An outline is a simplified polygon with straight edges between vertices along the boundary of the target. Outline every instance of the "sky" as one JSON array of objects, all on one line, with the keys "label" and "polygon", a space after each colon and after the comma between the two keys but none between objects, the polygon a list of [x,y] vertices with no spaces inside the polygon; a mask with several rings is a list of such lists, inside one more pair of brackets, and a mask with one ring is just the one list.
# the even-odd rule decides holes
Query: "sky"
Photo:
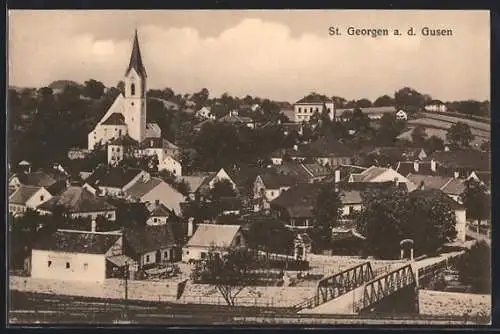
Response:
[{"label": "sky", "polygon": [[[148,88],[171,88],[177,93],[193,93],[207,87],[211,96],[219,96],[225,92],[235,96],[251,95],[276,100],[293,102],[312,92],[351,99],[367,98],[373,100],[384,94],[393,95],[396,90],[408,86],[442,101],[473,99],[490,100],[490,24],[488,11],[402,11],[348,10],[188,11],[126,11],[122,10],[104,11],[35,11],[9,11],[9,68],[9,85],[24,87],[43,87],[55,80],[71,80],[83,83],[90,78],[101,81],[107,86],[114,86],[122,79],[129,61],[134,31],[137,27],[142,55],[148,75]],[[374,38],[367,36],[347,36],[349,26],[359,29],[387,28],[391,35]],[[423,27],[453,30],[453,36],[427,37],[420,35]],[[338,27],[342,36],[329,36],[329,27]],[[417,33],[416,37],[405,35],[411,26]],[[394,29],[399,29],[403,36],[391,36]]]}]

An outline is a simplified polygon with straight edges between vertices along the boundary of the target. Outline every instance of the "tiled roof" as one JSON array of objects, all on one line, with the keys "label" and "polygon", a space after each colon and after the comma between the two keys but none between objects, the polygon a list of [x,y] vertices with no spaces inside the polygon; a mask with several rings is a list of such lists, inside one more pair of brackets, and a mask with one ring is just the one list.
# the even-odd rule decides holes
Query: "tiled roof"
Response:
[{"label": "tiled roof", "polygon": [[298,104],[318,104],[329,103],[333,102],[331,99],[317,94],[311,94],[307,96],[306,96],[295,103]]},{"label": "tiled roof", "polygon": [[141,146],[143,148],[154,148],[173,149],[178,149],[178,146],[177,146],[166,139],[157,137],[150,137],[146,138],[142,141]]},{"label": "tiled roof", "polygon": [[295,113],[294,109],[283,109],[282,108],[281,113],[285,116],[291,121],[293,121],[295,117]]},{"label": "tiled roof", "polygon": [[154,206],[150,208],[150,217],[167,217],[170,215],[170,211],[167,207],[160,203],[160,204]]},{"label": "tiled roof", "polygon": [[280,196],[275,199],[270,203],[274,206],[278,206],[286,209],[291,217],[312,217],[313,213],[312,212],[318,196],[323,185],[317,184],[303,183],[305,184],[300,184],[286,191],[282,192]]},{"label": "tiled roof", "polygon": [[373,166],[372,166],[359,174],[362,175],[361,182],[369,182],[379,176],[386,172],[389,169],[385,168]]},{"label": "tiled roof", "polygon": [[229,247],[233,241],[236,235],[240,229],[240,225],[227,225],[205,224],[199,224],[195,232],[188,242],[186,246],[213,247],[211,246],[220,247]]},{"label": "tiled roof", "polygon": [[267,189],[277,189],[281,187],[285,187],[292,186],[297,183],[297,178],[293,176],[289,175],[278,174],[273,172],[269,172],[258,176],[260,176],[263,182]]},{"label": "tiled roof", "polygon": [[196,192],[203,183],[204,181],[208,176],[204,175],[206,176],[184,176],[183,178],[189,185],[191,193],[192,192]]},{"label": "tiled roof", "polygon": [[42,209],[50,211],[57,206],[63,206],[70,212],[97,212],[117,209],[113,205],[109,204],[105,199],[96,196],[84,188],[81,187],[71,186],[62,193],[61,195],[54,197],[48,201],[40,205],[39,209]]},{"label": "tiled roof", "polygon": [[336,170],[340,171],[340,180],[347,180],[351,174],[361,173],[367,169],[367,168],[359,166],[351,165],[339,165],[334,168],[333,173],[334,174]]},{"label": "tiled roof", "polygon": [[428,187],[428,188],[435,189],[440,189],[446,185],[450,180],[451,179],[450,177],[446,177],[434,175],[425,175],[413,173],[407,174],[407,178],[416,185],[419,186],[423,183],[424,187],[424,189]]},{"label": "tiled roof", "polygon": [[120,113],[114,112],[116,113],[112,113],[106,120],[101,123],[103,125],[126,125],[124,116]]},{"label": "tiled roof", "polygon": [[154,178],[151,178],[147,181],[142,181],[136,182],[131,186],[127,189],[126,193],[130,196],[135,199],[139,199],[143,197],[144,195],[148,193],[162,182],[163,182],[161,179],[152,177]]},{"label": "tiled roof", "polygon": [[341,143],[337,140],[329,138],[321,138],[310,144],[309,147],[310,154],[313,156],[332,155],[341,157],[352,156],[354,152],[348,145]]},{"label": "tiled roof", "polygon": [[461,209],[464,207],[463,206],[451,198],[442,191],[438,189],[426,188],[424,189],[418,189],[413,191],[409,193],[410,198],[413,197],[417,196],[421,196],[429,198],[438,197],[442,198],[445,201],[454,209]]},{"label": "tiled roof", "polygon": [[54,170],[54,171],[49,173],[44,171],[38,171],[27,174],[20,174],[16,175],[19,179],[20,183],[24,185],[43,187],[49,187],[60,181],[66,180],[68,177],[59,172]]},{"label": "tiled roof", "polygon": [[253,121],[253,119],[249,117],[240,116],[229,113],[229,114],[226,115],[220,118],[219,121],[223,122],[236,123],[252,123]]},{"label": "tiled roof", "polygon": [[[373,107],[359,108],[363,113],[370,114],[375,114],[392,113],[396,113],[396,108],[391,106],[386,106],[382,107]],[[350,112],[354,112],[355,108],[347,108],[343,109],[336,109],[336,115],[339,116],[348,111]]]},{"label": "tiled roof", "polygon": [[128,135],[122,136],[109,142],[109,145],[132,146],[134,146],[138,144],[138,142],[137,141],[133,139],[127,134]]},{"label": "tiled roof", "polygon": [[457,168],[472,168],[478,171],[491,171],[490,162],[491,158],[489,153],[475,150],[452,150],[450,151],[445,151],[435,152],[427,159],[429,160],[433,159],[438,162],[446,166]]},{"label": "tiled roof", "polygon": [[131,169],[118,167],[114,168],[110,168],[100,169],[96,171],[90,176],[87,178],[86,183],[95,186],[111,187],[116,188],[121,188],[127,184],[140,173],[143,172],[139,169]]},{"label": "tiled roof", "polygon": [[357,190],[343,190],[342,189],[340,198],[342,202],[342,204],[346,205],[353,204],[358,204],[362,203],[361,191]]},{"label": "tiled roof", "polygon": [[26,205],[26,202],[33,196],[41,189],[41,187],[21,185],[10,197],[9,199],[9,203],[14,204],[22,205]]},{"label": "tiled roof", "polygon": [[171,247],[175,246],[176,242],[171,223],[167,223],[166,225],[150,226],[145,226],[133,228],[128,228],[124,230],[124,244],[131,247],[136,252],[139,254],[143,254],[149,252]]},{"label": "tiled roof", "polygon": [[116,234],[66,231],[58,231],[50,236],[39,239],[34,245],[32,249],[60,252],[75,253],[98,254],[104,254],[118,241],[121,236]]},{"label": "tiled roof", "polygon": [[461,195],[464,191],[466,187],[464,181],[464,180],[452,178],[451,179],[441,190],[445,193],[451,195]]}]

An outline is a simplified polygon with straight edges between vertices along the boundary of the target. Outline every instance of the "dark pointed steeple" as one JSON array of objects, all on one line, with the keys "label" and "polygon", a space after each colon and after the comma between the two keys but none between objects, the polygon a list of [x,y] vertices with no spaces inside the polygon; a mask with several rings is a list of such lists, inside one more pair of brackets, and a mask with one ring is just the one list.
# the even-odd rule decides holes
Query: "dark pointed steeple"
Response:
[{"label": "dark pointed steeple", "polygon": [[135,34],[130,61],[129,65],[126,71],[125,75],[129,75],[128,74],[132,68],[140,75],[143,79],[147,77],[146,71],[142,60],[139,44],[138,39],[137,29],[136,28],[135,33]]}]

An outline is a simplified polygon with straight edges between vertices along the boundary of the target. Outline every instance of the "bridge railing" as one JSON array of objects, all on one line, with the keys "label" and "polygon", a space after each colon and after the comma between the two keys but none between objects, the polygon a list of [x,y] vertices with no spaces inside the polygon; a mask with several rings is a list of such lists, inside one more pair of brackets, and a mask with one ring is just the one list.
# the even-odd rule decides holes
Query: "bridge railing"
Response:
[{"label": "bridge railing", "polygon": [[403,288],[413,285],[416,285],[416,280],[411,265],[407,265],[396,269],[365,284],[362,296],[354,297],[353,310],[357,313],[364,310],[380,301],[386,297],[391,295]]},{"label": "bridge railing", "polygon": [[315,295],[293,306],[293,308],[297,311],[308,308],[313,308],[327,302],[353,290],[359,287],[375,277],[370,262],[365,262],[323,278],[318,283],[317,291]]}]

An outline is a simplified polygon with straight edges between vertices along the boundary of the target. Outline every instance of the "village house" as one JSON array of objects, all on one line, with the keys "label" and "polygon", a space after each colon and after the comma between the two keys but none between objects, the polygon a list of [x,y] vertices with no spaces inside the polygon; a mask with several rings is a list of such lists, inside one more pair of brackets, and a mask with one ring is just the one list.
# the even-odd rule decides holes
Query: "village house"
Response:
[{"label": "village house", "polygon": [[309,155],[311,157],[319,163],[324,166],[335,167],[342,164],[347,165],[352,164],[355,153],[350,147],[342,143],[335,139],[331,138],[321,138],[312,143],[308,145]]},{"label": "village house", "polygon": [[372,183],[375,182],[394,182],[406,184],[407,189],[410,191],[414,190],[417,186],[405,177],[397,172],[391,168],[385,168],[372,166],[360,173],[353,173],[349,178],[349,182],[367,183],[368,182]]},{"label": "village house", "polygon": [[447,112],[448,110],[446,104],[439,100],[432,100],[424,107],[425,111],[432,112]]},{"label": "village house", "polygon": [[96,170],[93,174],[86,179],[83,187],[90,191],[92,193],[99,196],[104,195],[123,197],[125,193],[125,191],[138,181],[142,179],[146,180],[151,177],[147,172],[139,169],[116,167],[114,168],[104,168]]},{"label": "village house", "polygon": [[286,162],[285,160],[281,165],[275,166],[277,173],[292,176],[296,178],[301,182],[310,183],[321,182],[328,178],[332,173],[330,169],[316,162],[302,163],[294,161]]},{"label": "village house", "polygon": [[209,107],[203,106],[198,110],[196,111],[195,116],[200,119],[210,119],[214,120],[216,119],[215,115],[211,113],[211,109]]},{"label": "village house", "polygon": [[167,223],[168,218],[172,215],[171,211],[164,205],[160,203],[150,203],[147,207],[149,211],[149,216],[146,221],[146,225],[151,226],[164,225],[168,224]]},{"label": "village house", "polygon": [[9,197],[8,205],[9,207],[9,213],[15,216],[21,216],[29,209],[35,210],[42,204],[46,202],[52,198],[52,195],[43,187],[30,186],[20,185]]},{"label": "village house", "polygon": [[452,177],[441,176],[435,175],[426,175],[411,173],[406,176],[411,182],[419,187],[419,189],[435,189],[440,190],[456,201],[458,203],[462,203],[460,196],[465,191],[465,186],[464,179],[460,179]]},{"label": "village house", "polygon": [[68,154],[67,155],[70,160],[85,159],[88,155],[90,153],[89,150],[85,149],[77,148],[72,148],[68,150]]},{"label": "village house", "polygon": [[253,197],[255,201],[256,206],[253,211],[270,210],[270,203],[275,199],[281,195],[281,193],[289,189],[293,186],[297,184],[297,180],[294,176],[279,174],[272,172],[269,172],[258,175],[254,183],[253,192]]},{"label": "village house", "polygon": [[51,214],[58,208],[60,208],[73,219],[78,217],[95,219],[100,216],[105,218],[109,221],[116,221],[116,207],[108,203],[104,198],[96,196],[89,191],[82,187],[71,186],[60,195],[54,197],[40,205],[37,209],[41,214]]},{"label": "village house", "polygon": [[[389,114],[393,115],[397,117],[398,110],[393,106],[383,106],[381,107],[371,107],[359,108],[363,114],[367,115],[370,120],[380,120],[385,114]],[[343,109],[337,109],[335,112],[335,119],[338,121],[347,121],[354,112],[355,108],[347,108]]]},{"label": "village house", "polygon": [[408,116],[406,112],[402,110],[398,110],[400,111],[397,111],[395,115],[397,120],[407,120],[408,118]]},{"label": "village house", "polygon": [[181,212],[180,207],[180,203],[184,201],[184,196],[167,183],[161,179],[156,177],[146,177],[138,180],[130,185],[124,192],[124,197],[130,200],[137,202],[146,203],[165,206],[169,210],[176,215],[180,215]]},{"label": "village house", "polygon": [[38,239],[33,246],[31,254],[31,277],[36,278],[60,280],[83,281],[101,282],[110,276],[114,265],[108,259],[112,257],[122,255],[122,235],[118,233],[59,230],[50,236]]},{"label": "village house", "polygon": [[128,135],[124,135],[110,141],[107,145],[107,154],[108,164],[114,166],[126,158],[133,158],[135,150],[138,144],[138,142],[134,140]]},{"label": "village house", "polygon": [[476,172],[472,171],[466,179],[467,180],[469,180],[473,179],[478,182],[485,186],[488,190],[486,191],[490,192],[491,184],[491,172]]},{"label": "village house", "polygon": [[127,134],[133,139],[140,143],[147,137],[153,137],[157,138],[161,137],[161,130],[157,124],[153,123],[147,123],[146,110],[146,88],[147,74],[142,59],[136,30],[129,64],[126,70],[124,80],[125,86],[125,90],[124,94],[120,93],[114,102],[92,131],[88,135],[88,149],[92,151],[97,143],[106,144],[111,140]]},{"label": "village house", "polygon": [[161,171],[167,171],[169,172],[176,177],[181,177],[182,175],[182,167],[181,163],[169,155],[159,162],[158,166],[158,170]]},{"label": "village house", "polygon": [[151,226],[143,226],[124,229],[124,253],[136,262],[139,270],[149,269],[162,263],[177,261],[180,256],[180,252],[170,223],[165,225]]},{"label": "village house", "polygon": [[469,149],[464,149],[462,150],[438,151],[429,156],[427,160],[434,164],[439,164],[441,168],[443,175],[452,176],[459,178],[466,178],[473,172],[487,172],[491,171],[491,160],[490,153]]},{"label": "village house", "polygon": [[21,186],[21,185],[39,187],[43,187],[53,195],[56,195],[64,191],[69,184],[69,176],[64,170],[64,172],[58,169],[59,166],[54,166],[53,168],[35,171],[36,172],[17,173],[11,176],[8,183],[10,190],[15,190]]},{"label": "village house", "polygon": [[249,117],[241,116],[240,117],[238,111],[231,111],[226,115],[218,119],[219,122],[223,122],[238,125],[242,125],[246,126],[251,129],[255,128],[255,123],[253,119]]},{"label": "village house", "polygon": [[211,252],[217,253],[223,255],[229,250],[233,248],[244,247],[246,242],[240,225],[227,225],[205,224],[199,224],[196,229],[196,230],[183,249],[182,260],[184,262],[188,262],[191,260],[202,260]]},{"label": "village house", "polygon": [[294,116],[292,120],[296,123],[309,122],[312,116],[316,113],[320,114],[327,113],[332,121],[334,117],[334,104],[333,100],[323,96],[313,93],[301,99],[294,104]]}]

